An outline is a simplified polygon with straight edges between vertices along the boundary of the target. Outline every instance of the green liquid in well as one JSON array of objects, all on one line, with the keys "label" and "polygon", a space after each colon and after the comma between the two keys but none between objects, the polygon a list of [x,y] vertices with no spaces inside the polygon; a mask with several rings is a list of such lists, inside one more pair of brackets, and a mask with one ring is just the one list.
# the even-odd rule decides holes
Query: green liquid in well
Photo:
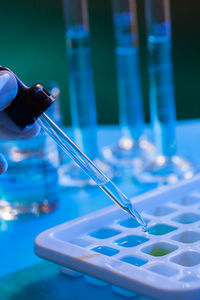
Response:
[{"label": "green liquid in well", "polygon": [[153,226],[149,228],[148,229],[148,233],[152,235],[163,235],[168,233],[177,229],[176,227],[171,226],[164,224],[158,224]]},{"label": "green liquid in well", "polygon": [[149,254],[153,256],[162,256],[166,255],[172,251],[162,248],[155,248],[157,249],[153,249]]}]

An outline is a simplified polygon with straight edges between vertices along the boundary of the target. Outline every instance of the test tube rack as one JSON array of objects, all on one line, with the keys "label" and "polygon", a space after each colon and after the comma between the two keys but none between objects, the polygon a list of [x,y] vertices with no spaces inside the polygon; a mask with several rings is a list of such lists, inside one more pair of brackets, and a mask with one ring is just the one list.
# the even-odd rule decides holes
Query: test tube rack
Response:
[{"label": "test tube rack", "polygon": [[107,282],[122,289],[154,299],[191,299],[200,299],[200,293],[200,175],[196,175],[193,179],[180,182],[175,185],[162,187],[131,199],[136,209],[140,211],[148,224],[148,232],[144,233],[136,221],[116,206],[112,206],[60,225],[41,233],[35,240],[35,252],[39,256],[62,266],[62,271],[68,273],[76,271],[85,274],[87,278],[95,277],[100,284]]}]

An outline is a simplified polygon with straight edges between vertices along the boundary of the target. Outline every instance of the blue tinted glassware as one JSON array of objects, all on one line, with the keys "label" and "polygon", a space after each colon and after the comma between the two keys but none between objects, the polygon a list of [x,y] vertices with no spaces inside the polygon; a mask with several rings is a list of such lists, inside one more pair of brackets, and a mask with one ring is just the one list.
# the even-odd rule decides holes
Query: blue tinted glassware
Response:
[{"label": "blue tinted glassware", "polygon": [[145,0],[147,35],[148,59],[148,67],[150,90],[149,95],[151,118],[152,125],[153,127],[154,139],[157,151],[157,155],[152,163],[144,169],[143,173],[139,175],[140,180],[146,182],[154,182],[159,184],[174,183],[183,178],[189,178],[193,176],[195,171],[193,165],[184,158],[178,156],[176,150],[176,139],[175,134],[176,118],[173,77],[173,67],[171,53],[172,44],[171,33],[171,25],[169,0]]},{"label": "blue tinted glassware", "polygon": [[144,135],[144,125],[143,104],[141,83],[139,49],[138,36],[137,21],[136,0],[112,0],[113,12],[113,19],[116,43],[115,50],[117,73],[119,112],[120,125],[122,136],[116,146],[106,147],[104,150],[105,157],[114,164],[122,167],[137,168],[141,168],[146,161],[150,157],[150,153],[153,152],[153,145],[148,141]]},{"label": "blue tinted glassware", "polygon": [[[99,157],[97,142],[97,123],[95,99],[92,67],[91,60],[90,35],[88,21],[88,15],[87,0],[63,0],[66,25],[66,42],[69,76],[69,85],[70,101],[72,124],[75,141],[78,145],[86,154],[90,156],[93,161],[95,158],[102,168],[108,168],[108,173],[110,169]],[[71,162],[65,164],[60,171],[61,184],[68,186],[84,186],[92,183],[78,167]]]},{"label": "blue tinted glassware", "polygon": [[7,172],[1,175],[0,182],[0,220],[6,220],[8,221],[25,218],[32,216],[37,216],[43,213],[48,213],[55,209],[58,205],[59,200],[58,195],[58,177],[57,170],[59,161],[57,145],[53,142],[51,138],[41,131],[39,135],[28,140],[12,141],[1,140],[0,145],[0,150],[5,156],[8,162],[8,168]]}]

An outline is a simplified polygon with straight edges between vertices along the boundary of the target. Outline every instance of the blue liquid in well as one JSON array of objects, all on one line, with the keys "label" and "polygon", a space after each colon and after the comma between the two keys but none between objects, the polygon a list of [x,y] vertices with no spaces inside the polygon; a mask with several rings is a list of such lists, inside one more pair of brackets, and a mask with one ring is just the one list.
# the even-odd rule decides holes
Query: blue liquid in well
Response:
[{"label": "blue liquid in well", "polygon": [[148,38],[149,64],[150,93],[151,119],[153,123],[155,134],[155,142],[159,153],[168,156],[174,155],[176,150],[175,133],[175,123],[176,119],[175,112],[174,93],[173,84],[173,76],[171,54],[171,37],[167,35],[159,36],[150,35]]},{"label": "blue liquid in well", "polygon": [[118,234],[122,232],[119,231],[114,229],[108,228],[103,228],[99,230],[91,233],[89,235],[98,239],[104,239],[109,238]]},{"label": "blue liquid in well", "polygon": [[149,239],[146,238],[141,236],[131,235],[129,236],[127,236],[117,240],[114,242],[115,244],[123,247],[134,247],[139,245],[149,240]]},{"label": "blue liquid in well", "polygon": [[135,219],[131,218],[124,220],[118,223],[121,224],[119,225],[129,228],[136,228],[140,226],[140,225]]},{"label": "blue liquid in well", "polygon": [[142,133],[143,129],[144,119],[142,107],[142,98],[140,76],[139,55],[139,51],[138,46],[134,44],[137,36],[131,32],[132,20],[133,17],[131,13],[127,12],[120,13],[116,13],[114,16],[115,31],[116,39],[116,59],[117,71],[118,89],[119,99],[120,125],[123,131],[123,135],[133,139],[138,140]]},{"label": "blue liquid in well", "polygon": [[143,231],[146,231],[147,229],[147,225],[145,221],[139,213],[134,207],[132,203],[128,197],[122,193],[122,191],[117,188],[113,182],[109,181],[106,183],[98,186],[108,195],[108,196],[124,210],[134,217],[133,218],[137,220],[137,221],[142,227]]},{"label": "blue liquid in well", "polygon": [[112,256],[120,252],[119,251],[119,250],[111,248],[112,247],[103,246],[99,246],[97,247],[96,247],[92,249],[90,250],[92,250],[99,253],[103,254],[107,256]]},{"label": "blue liquid in well", "polygon": [[89,31],[85,29],[84,25],[75,25],[73,26],[69,26],[66,35],[67,49],[69,69],[69,84],[71,107],[72,116],[72,120],[76,142],[83,151],[84,152],[93,159],[93,158],[97,157],[96,125],[96,110],[94,94],[93,73],[92,75],[91,57],[90,44]]},{"label": "blue liquid in well", "polygon": [[147,263],[148,261],[146,260],[131,256],[126,256],[128,257],[124,257],[120,259],[125,262],[133,265],[136,266],[140,267],[141,266]]},{"label": "blue liquid in well", "polygon": [[177,227],[175,227],[163,224],[158,224],[154,226],[153,226],[149,228],[148,228],[147,232],[150,234],[155,235],[163,235],[173,231],[177,229]]}]

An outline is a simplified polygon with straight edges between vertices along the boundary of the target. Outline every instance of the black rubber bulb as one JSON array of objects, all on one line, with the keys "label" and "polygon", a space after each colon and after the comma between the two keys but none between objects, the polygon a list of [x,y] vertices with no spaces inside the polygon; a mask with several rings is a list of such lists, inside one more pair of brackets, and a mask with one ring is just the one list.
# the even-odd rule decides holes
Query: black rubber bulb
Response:
[{"label": "black rubber bulb", "polygon": [[41,84],[35,84],[32,88],[28,87],[9,69],[5,67],[0,67],[0,71],[3,70],[10,72],[14,75],[17,81],[18,85],[18,92],[16,96],[13,100],[11,104],[6,110],[7,113],[12,121],[19,127],[23,129],[27,126],[32,124],[42,113],[46,111],[51,104],[55,101],[55,98],[47,92]]}]

